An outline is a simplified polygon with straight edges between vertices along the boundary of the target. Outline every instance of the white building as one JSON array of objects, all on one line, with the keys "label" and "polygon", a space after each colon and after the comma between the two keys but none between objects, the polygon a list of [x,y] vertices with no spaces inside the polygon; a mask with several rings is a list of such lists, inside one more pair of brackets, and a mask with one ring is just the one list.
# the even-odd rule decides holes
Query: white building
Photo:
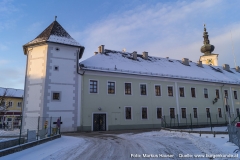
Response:
[{"label": "white building", "polygon": [[[214,57],[214,61],[213,65],[205,65],[200,61],[196,63],[190,61],[186,58],[178,60],[150,56],[147,51],[140,54],[136,52],[130,53],[104,49],[104,45],[99,47],[99,52],[95,52],[93,56],[82,62],[78,63],[83,54],[84,48],[69,35],[56,20],[51,25],[42,32],[37,38],[23,46],[25,55],[27,55],[27,64],[25,86],[24,116],[29,117],[62,117],[62,129],[66,131],[73,131],[80,130],[85,131],[108,130],[126,129],[149,128],[157,128],[161,127],[162,119],[165,118],[164,124],[172,123],[172,119],[181,125],[190,120],[194,123],[203,123],[209,119],[209,112],[215,123],[226,123],[226,112],[225,108],[224,97],[228,95],[228,100],[231,110],[232,118],[239,114],[240,102],[239,104],[240,80],[240,68],[231,68],[226,63],[223,67],[217,66],[212,66],[217,64],[217,54],[212,54],[213,49],[209,42],[207,33],[204,27],[204,44],[202,51],[205,55],[199,58]],[[25,128],[29,128],[30,123],[26,118],[23,124]]]}]

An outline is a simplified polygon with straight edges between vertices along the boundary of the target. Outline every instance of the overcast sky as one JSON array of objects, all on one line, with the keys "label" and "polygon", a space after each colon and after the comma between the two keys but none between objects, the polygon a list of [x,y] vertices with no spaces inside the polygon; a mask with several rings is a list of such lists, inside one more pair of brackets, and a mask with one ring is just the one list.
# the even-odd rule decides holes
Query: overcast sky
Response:
[{"label": "overcast sky", "polygon": [[0,87],[6,87],[24,89],[24,84],[26,61],[26,57],[23,53],[22,46],[36,37],[54,20],[54,15],[58,16],[57,20],[73,38],[86,48],[82,60],[89,58],[98,50],[98,46],[104,44],[106,49],[119,50],[125,48],[127,52],[137,51],[140,55],[143,51],[148,51],[150,56],[167,57],[174,59],[188,58],[194,62],[198,61],[201,54],[200,49],[203,44],[203,24],[205,23],[209,35],[210,43],[216,47],[213,53],[219,54],[219,65],[229,64],[231,68],[235,66],[233,52],[236,58],[236,63],[240,66],[240,0],[205,0],[187,1],[141,0],[90,0],[84,1],[70,0],[66,1],[62,0],[43,0],[39,1],[27,0],[23,1],[15,0],[0,0]]}]

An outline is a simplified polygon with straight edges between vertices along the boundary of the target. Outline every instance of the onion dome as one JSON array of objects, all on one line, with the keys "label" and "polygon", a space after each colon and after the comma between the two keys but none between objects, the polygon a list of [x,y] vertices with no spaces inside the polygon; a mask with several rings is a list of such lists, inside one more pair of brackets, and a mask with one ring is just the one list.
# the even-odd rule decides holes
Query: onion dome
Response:
[{"label": "onion dome", "polygon": [[204,28],[203,37],[204,39],[203,44],[204,44],[201,48],[201,52],[205,54],[203,55],[208,55],[212,53],[210,52],[213,52],[215,47],[213,46],[215,45],[211,45],[209,40],[208,37],[208,32],[206,32],[206,28],[204,23]]}]

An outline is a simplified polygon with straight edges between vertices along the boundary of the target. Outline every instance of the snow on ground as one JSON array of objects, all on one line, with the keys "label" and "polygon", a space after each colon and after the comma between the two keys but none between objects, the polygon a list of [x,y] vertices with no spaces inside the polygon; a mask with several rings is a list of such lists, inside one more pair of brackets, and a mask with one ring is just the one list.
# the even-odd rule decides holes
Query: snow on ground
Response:
[{"label": "snow on ground", "polygon": [[[194,158],[189,156],[206,156],[206,154],[211,154],[215,155],[220,154],[227,154],[236,155],[232,152],[239,147],[228,142],[228,135],[217,135],[214,138],[212,134],[204,134],[200,135],[195,133],[189,134],[190,133],[160,130],[160,131],[145,132],[136,134],[132,133],[118,134],[96,133],[97,134],[85,133],[86,134],[78,133],[74,134],[74,136],[63,136],[60,138],[22,151],[0,158],[3,160],[10,160],[15,159],[19,160],[32,159],[36,160],[40,159],[47,160],[53,160],[92,159],[99,159],[103,160],[120,159],[126,160],[127,159],[160,159],[161,156],[173,156],[173,158],[163,158],[166,159],[182,159],[179,155],[188,157],[187,159],[199,159],[203,160],[205,159],[210,159],[206,157],[200,158]],[[224,160],[231,159],[240,159],[238,158],[215,158],[218,159]],[[152,158],[144,158],[144,156],[152,156]],[[139,158],[132,158],[137,157]]]},{"label": "snow on ground", "polygon": [[0,137],[3,136],[16,136],[20,134],[20,129],[8,130],[6,130],[0,129]]}]

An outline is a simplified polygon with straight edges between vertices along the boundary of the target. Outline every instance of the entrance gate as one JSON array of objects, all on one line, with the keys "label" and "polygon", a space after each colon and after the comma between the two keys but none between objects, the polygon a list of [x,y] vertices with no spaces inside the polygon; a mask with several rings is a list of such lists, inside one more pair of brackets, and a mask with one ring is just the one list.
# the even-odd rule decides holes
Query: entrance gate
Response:
[{"label": "entrance gate", "polygon": [[106,131],[106,114],[93,114],[93,131]]}]

